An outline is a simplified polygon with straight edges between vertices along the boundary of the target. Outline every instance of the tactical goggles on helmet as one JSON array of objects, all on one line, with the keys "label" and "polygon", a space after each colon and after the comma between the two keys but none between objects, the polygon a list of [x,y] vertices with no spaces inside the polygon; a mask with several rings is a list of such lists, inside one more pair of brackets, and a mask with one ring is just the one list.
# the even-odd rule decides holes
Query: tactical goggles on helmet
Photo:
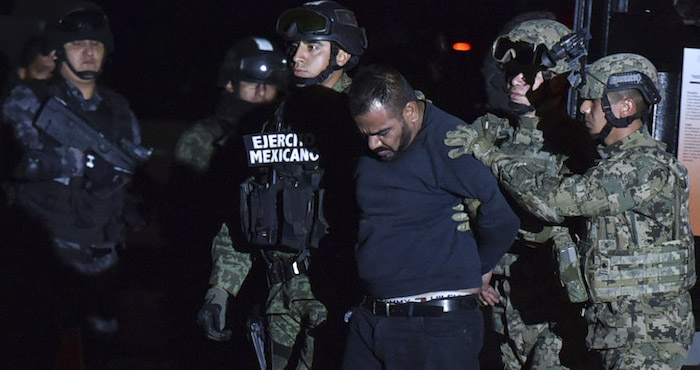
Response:
[{"label": "tactical goggles on helmet", "polygon": [[106,15],[98,9],[77,9],[68,13],[58,20],[57,28],[62,31],[71,32],[79,32],[88,29],[97,30],[105,27],[107,22]]},{"label": "tactical goggles on helmet", "polygon": [[286,67],[286,60],[283,61],[281,66],[279,59],[276,59],[273,55],[267,56],[258,56],[254,58],[244,58],[240,60],[239,70],[240,70],[242,74],[241,79],[250,82],[263,82],[261,83],[269,82],[277,76],[273,75],[273,74],[282,72]]},{"label": "tactical goggles on helmet", "polygon": [[325,35],[331,33],[331,20],[319,13],[306,9],[300,9],[298,8],[285,11],[279,18],[277,23],[276,30],[281,33],[286,34],[295,23],[297,31],[303,34],[316,34]]},{"label": "tactical goggles on helmet", "polygon": [[535,44],[524,41],[513,41],[506,37],[502,36],[495,41],[492,50],[492,56],[501,63],[506,63],[510,61],[514,61],[521,65],[538,65],[541,63],[542,55],[548,51],[547,47],[542,44]]}]

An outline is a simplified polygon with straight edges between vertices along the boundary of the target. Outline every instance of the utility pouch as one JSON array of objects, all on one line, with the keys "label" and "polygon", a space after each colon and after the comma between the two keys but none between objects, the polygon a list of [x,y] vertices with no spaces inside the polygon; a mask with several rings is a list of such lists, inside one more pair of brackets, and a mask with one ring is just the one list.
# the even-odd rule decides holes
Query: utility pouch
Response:
[{"label": "utility pouch", "polygon": [[294,187],[285,187],[282,194],[282,205],[283,221],[281,237],[281,245],[297,250],[304,249],[308,243],[308,237],[312,228],[315,209],[314,205],[315,197],[315,192],[312,186],[298,185]]},{"label": "utility pouch", "polygon": [[325,198],[325,189],[318,189],[318,195],[316,198],[316,216],[313,223],[311,236],[309,241],[309,245],[313,248],[318,248],[321,240],[328,232],[328,223],[325,218],[323,211],[324,207],[323,201]]},{"label": "utility pouch", "polygon": [[567,295],[570,302],[575,303],[585,302],[589,299],[581,269],[578,250],[576,245],[568,234],[568,232],[558,232],[553,234],[553,251],[558,264],[558,273],[561,285],[566,289]]},{"label": "utility pouch", "polygon": [[241,226],[248,242],[252,244],[267,246],[273,246],[277,244],[278,232],[277,202],[278,190],[276,185],[264,185],[256,183],[254,178],[251,177],[241,184]]}]

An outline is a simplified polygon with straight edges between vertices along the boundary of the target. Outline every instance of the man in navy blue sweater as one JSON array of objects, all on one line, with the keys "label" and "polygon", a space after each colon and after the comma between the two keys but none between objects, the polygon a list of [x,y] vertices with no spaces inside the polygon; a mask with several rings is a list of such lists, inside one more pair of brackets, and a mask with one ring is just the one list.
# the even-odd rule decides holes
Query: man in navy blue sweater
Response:
[{"label": "man in navy blue sweater", "polygon": [[[491,270],[507,250],[517,234],[519,221],[505,200],[490,170],[466,155],[458,161],[450,160],[443,142],[446,132],[453,129],[463,121],[416,97],[414,90],[400,73],[389,68],[374,66],[363,69],[355,76],[349,95],[351,112],[360,131],[367,137],[370,153],[359,161],[357,172],[357,199],[362,212],[356,251],[358,269],[367,294],[362,304],[353,310],[343,369],[479,369],[478,355],[483,341],[483,320],[478,301],[481,288],[489,282]],[[482,203],[473,231],[459,232],[451,219],[452,209],[464,198],[479,199]]]}]

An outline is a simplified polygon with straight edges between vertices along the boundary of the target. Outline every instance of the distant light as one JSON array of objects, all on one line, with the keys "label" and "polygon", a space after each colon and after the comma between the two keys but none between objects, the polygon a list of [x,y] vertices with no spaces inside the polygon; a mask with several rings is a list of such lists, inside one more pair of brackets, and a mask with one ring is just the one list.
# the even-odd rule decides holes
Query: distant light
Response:
[{"label": "distant light", "polygon": [[452,45],[453,50],[458,51],[470,51],[472,48],[471,44],[464,42],[457,42]]},{"label": "distant light", "polygon": [[263,65],[260,66],[260,70],[263,72],[266,72],[268,68],[267,66],[263,64]]}]

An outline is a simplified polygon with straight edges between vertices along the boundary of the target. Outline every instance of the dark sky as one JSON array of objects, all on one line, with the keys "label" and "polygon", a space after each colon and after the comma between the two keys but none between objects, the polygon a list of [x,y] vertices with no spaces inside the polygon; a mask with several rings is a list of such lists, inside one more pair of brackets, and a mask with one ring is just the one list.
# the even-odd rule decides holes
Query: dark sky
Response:
[{"label": "dark sky", "polygon": [[[116,42],[116,50],[110,57],[104,77],[106,82],[129,99],[135,112],[143,119],[157,118],[191,120],[208,114],[216,103],[218,91],[214,84],[218,67],[226,51],[237,38],[249,35],[275,36],[274,29],[276,18],[284,9],[300,5],[304,1],[278,0],[269,1],[253,0],[95,0],[108,14]],[[339,1],[355,12],[361,26],[366,28],[370,46],[360,63],[378,62],[387,63],[399,68],[416,88],[421,89],[438,104],[458,115],[470,117],[474,107],[482,103],[483,89],[478,71],[482,60],[498,30],[509,19],[522,11],[548,10],[557,14],[563,22],[571,25],[575,0],[388,0],[354,1]],[[23,16],[46,13],[51,4],[61,0],[17,0],[26,2],[13,10]],[[450,45],[452,41],[463,40],[472,43],[475,49],[467,54],[441,49],[439,39]]]}]

